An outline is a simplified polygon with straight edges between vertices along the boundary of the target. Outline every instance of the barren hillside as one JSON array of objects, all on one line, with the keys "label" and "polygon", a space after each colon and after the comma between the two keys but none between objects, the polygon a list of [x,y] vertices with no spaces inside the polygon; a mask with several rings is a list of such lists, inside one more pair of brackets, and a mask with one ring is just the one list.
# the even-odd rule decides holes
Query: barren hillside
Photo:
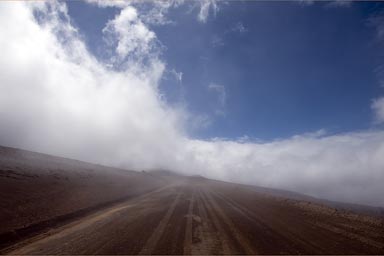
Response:
[{"label": "barren hillside", "polygon": [[271,190],[211,180],[200,177],[185,177],[166,172],[135,172],[111,168],[15,149],[0,147],[0,238],[2,253],[19,254],[234,254],[382,254],[384,250],[384,227],[382,218],[354,213],[330,207],[320,203],[293,197],[289,198]]}]

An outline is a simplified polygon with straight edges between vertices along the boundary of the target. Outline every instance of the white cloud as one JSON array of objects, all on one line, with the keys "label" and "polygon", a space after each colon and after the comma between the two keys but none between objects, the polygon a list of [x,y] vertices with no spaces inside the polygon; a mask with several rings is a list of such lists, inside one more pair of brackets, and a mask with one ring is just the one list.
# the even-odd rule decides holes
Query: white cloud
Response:
[{"label": "white cloud", "polygon": [[100,0],[86,0],[88,3],[96,5],[103,8],[108,7],[114,7],[122,9],[131,6],[141,9],[141,7],[145,7],[147,11],[140,13],[140,19],[144,21],[147,24],[158,25],[162,25],[172,23],[172,21],[168,20],[166,16],[170,8],[174,8],[180,6],[185,0],[155,0],[151,1],[135,0],[114,0],[110,1]]},{"label": "white cloud", "polygon": [[332,0],[328,1],[320,0],[297,0],[299,4],[300,4],[304,6],[308,6],[312,5],[317,2],[321,3],[325,3],[325,7],[327,8],[342,7],[347,7],[351,6],[352,2],[351,0]]},{"label": "white cloud", "polygon": [[133,6],[128,6],[121,10],[121,11],[113,20],[109,21],[103,31],[108,37],[110,42],[112,43],[116,42],[116,52],[121,59],[125,59],[129,55],[142,56],[146,56],[153,51],[156,46],[155,43],[156,36],[154,32],[148,29],[146,25],[139,19],[137,11]]},{"label": "white cloud", "polygon": [[373,109],[375,113],[376,121],[378,123],[383,123],[384,121],[384,98],[380,98],[375,100],[374,100],[372,104],[372,109]]},{"label": "white cloud", "polygon": [[179,71],[181,72],[176,71],[175,69],[171,69],[170,72],[175,78],[179,83],[182,83],[183,76],[183,72]]},{"label": "white cloud", "polygon": [[[17,147],[94,162],[135,169],[156,168],[168,168],[191,174],[201,174],[208,177],[238,182],[283,188],[331,199],[384,206],[383,196],[384,188],[384,131],[369,131],[335,135],[320,133],[299,135],[291,138],[265,143],[248,141],[245,137],[238,140],[197,140],[186,135],[187,128],[191,123],[190,113],[168,106],[162,99],[158,84],[165,70],[165,63],[158,57],[158,50],[150,46],[157,36],[143,23],[136,7],[124,6],[121,13],[108,23],[112,31],[111,40],[122,46],[117,51],[120,56],[137,55],[137,58],[147,58],[147,65],[129,58],[129,65],[117,70],[109,68],[107,64],[98,62],[87,50],[66,13],[65,2],[0,2],[0,46],[2,53],[0,60],[0,144]],[[226,96],[224,87],[212,83],[211,88],[220,95],[221,102],[225,103]],[[194,119],[200,126],[210,122],[206,115]],[[39,22],[34,18],[33,11],[38,12]]]},{"label": "white cloud", "polygon": [[210,170],[201,174],[217,178],[251,184],[257,184],[288,189],[322,197],[351,202],[361,202],[384,205],[382,195],[384,191],[382,184],[384,180],[384,173],[383,169],[384,163],[384,132],[363,132],[321,137],[314,135],[296,136],[288,139],[266,143],[256,143],[229,141],[190,141],[189,146],[194,159],[200,166],[200,170]]},{"label": "white cloud", "polygon": [[314,4],[315,0],[298,0],[298,3],[302,5],[307,6]]},{"label": "white cloud", "polygon": [[[151,1],[150,4],[152,4],[152,8],[147,12],[142,14],[141,18],[148,24],[153,24],[162,25],[172,23],[174,23],[168,19],[166,15],[167,15],[170,8],[175,8],[181,5],[184,1],[185,0],[157,0],[155,1]],[[136,3],[140,5],[144,2],[140,0],[138,0]]]},{"label": "white cloud", "polygon": [[[18,1],[17,3],[1,3],[0,15],[2,35],[0,39],[0,47],[4,51],[0,63],[0,87],[2,92],[8,92],[0,94],[1,143],[66,156],[116,165],[123,164],[129,167],[142,167],[162,164],[152,156],[163,154],[166,148],[176,148],[174,141],[179,141],[179,115],[178,110],[168,108],[161,100],[156,86],[164,70],[164,63],[153,57],[147,66],[129,64],[129,69],[118,72],[106,68],[92,57],[75,34],[70,34],[64,44],[60,43],[55,32],[70,25],[64,22],[59,24],[46,20],[47,24],[38,25],[30,9],[36,10],[36,5],[28,6]],[[140,38],[141,34],[135,34]],[[128,155],[130,160],[126,161]]]},{"label": "white cloud", "polygon": [[218,5],[217,0],[200,0],[200,9],[198,15],[198,21],[205,23],[207,20],[209,16],[210,12],[211,9],[212,11],[215,16],[219,8],[218,9]]},{"label": "white cloud", "polygon": [[127,0],[114,0],[110,1],[100,0],[86,0],[86,2],[97,5],[97,6],[102,7],[111,7],[124,8],[130,5],[133,1]]}]

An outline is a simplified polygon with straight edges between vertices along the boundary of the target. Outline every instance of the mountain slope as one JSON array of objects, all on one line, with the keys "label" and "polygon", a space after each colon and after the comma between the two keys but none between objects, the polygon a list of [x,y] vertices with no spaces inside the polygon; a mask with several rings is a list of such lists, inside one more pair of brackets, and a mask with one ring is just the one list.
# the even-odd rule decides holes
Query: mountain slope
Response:
[{"label": "mountain slope", "polygon": [[164,179],[160,179],[149,174],[106,167],[73,160],[6,147],[0,147],[0,244],[6,242],[7,233],[59,217],[69,220],[79,215],[93,211],[113,203],[148,192],[163,186],[167,183]]},{"label": "mountain slope", "polygon": [[384,227],[382,218],[344,211],[308,200],[303,200],[299,194],[289,197],[285,196],[288,192],[211,180],[200,177],[186,177],[163,171],[157,172],[136,172],[117,169],[10,148],[0,147],[0,154],[0,241],[2,253],[21,254],[284,254],[381,254],[384,250]]}]

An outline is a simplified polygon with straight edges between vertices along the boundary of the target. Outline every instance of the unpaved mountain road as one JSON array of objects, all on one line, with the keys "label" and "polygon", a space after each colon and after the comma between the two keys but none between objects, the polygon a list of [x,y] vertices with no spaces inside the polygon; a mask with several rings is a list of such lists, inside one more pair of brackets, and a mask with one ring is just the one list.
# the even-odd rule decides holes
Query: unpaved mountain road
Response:
[{"label": "unpaved mountain road", "polygon": [[197,254],[201,255],[214,254],[384,254],[384,227],[381,219],[337,211],[331,208],[319,205],[276,197],[256,192],[249,187],[195,177],[183,177],[169,185],[92,214],[58,228],[53,229],[7,248],[5,253],[14,254]]}]

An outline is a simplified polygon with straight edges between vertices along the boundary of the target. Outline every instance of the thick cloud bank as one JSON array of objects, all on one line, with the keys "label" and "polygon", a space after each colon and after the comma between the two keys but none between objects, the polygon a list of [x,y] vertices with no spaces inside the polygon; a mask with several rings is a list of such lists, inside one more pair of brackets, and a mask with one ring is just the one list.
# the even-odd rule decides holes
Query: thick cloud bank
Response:
[{"label": "thick cloud bank", "polygon": [[[217,139],[208,141],[193,139],[185,134],[191,115],[181,109],[172,108],[163,101],[158,84],[166,68],[165,62],[160,59],[156,35],[144,22],[135,7],[122,4],[120,14],[106,24],[104,31],[109,46],[115,53],[107,63],[101,63],[90,54],[67,15],[65,3],[42,3],[1,2],[0,7],[0,47],[2,54],[0,61],[0,144],[17,147],[99,163],[136,169],[167,168],[190,174],[199,174],[209,177],[237,182],[288,189],[330,199],[384,206],[384,131],[367,131],[330,136],[321,133],[299,135],[291,138],[265,143],[260,143],[244,140],[234,141]],[[381,118],[381,101],[377,101],[374,106]],[[154,11],[158,21],[162,14],[161,8]]]}]

